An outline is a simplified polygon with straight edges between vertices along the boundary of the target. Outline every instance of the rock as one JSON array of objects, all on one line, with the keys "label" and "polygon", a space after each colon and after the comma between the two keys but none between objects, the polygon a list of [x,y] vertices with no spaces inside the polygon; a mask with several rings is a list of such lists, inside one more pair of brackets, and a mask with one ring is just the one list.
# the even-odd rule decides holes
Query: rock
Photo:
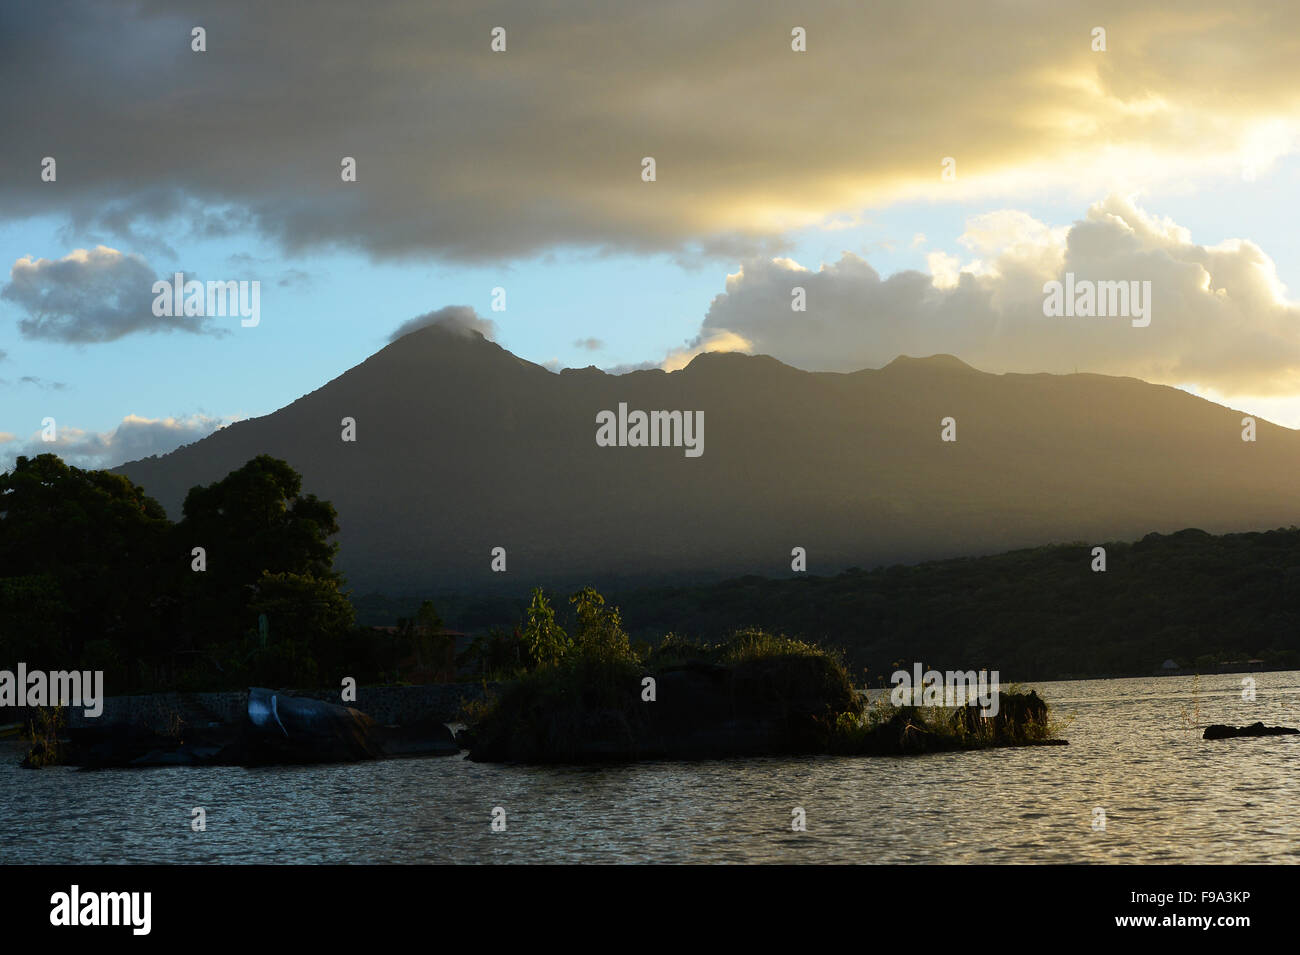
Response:
[{"label": "rock", "polygon": [[404,726],[384,726],[382,736],[382,751],[384,756],[390,758],[404,758],[424,756],[445,756],[458,754],[461,748],[449,727],[444,723],[434,718],[429,718]]},{"label": "rock", "polygon": [[243,765],[293,764],[358,761],[383,758],[383,728],[368,716],[353,708],[312,699],[295,697],[262,688],[251,688],[244,727]]},{"label": "rock", "polygon": [[1294,728],[1278,726],[1272,727],[1265,726],[1262,722],[1257,722],[1248,726],[1239,727],[1221,724],[1214,724],[1206,727],[1202,739],[1213,740],[1240,737],[1255,737],[1298,734],[1300,730]]},{"label": "rock", "polygon": [[[61,762],[85,769],[228,765],[255,766],[341,762],[388,758],[455,755],[461,750],[450,729],[433,715],[409,725],[385,727],[354,708],[254,687],[249,692],[245,718],[238,724],[211,723],[168,734],[146,724],[102,723],[69,728],[67,746],[59,745]],[[30,765],[42,765],[44,754],[38,754]]]}]

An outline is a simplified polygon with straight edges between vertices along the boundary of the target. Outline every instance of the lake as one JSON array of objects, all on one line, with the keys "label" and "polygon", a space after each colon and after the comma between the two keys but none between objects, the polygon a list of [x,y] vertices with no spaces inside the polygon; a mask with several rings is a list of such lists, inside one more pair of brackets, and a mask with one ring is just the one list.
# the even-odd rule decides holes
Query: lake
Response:
[{"label": "lake", "polygon": [[[579,768],[510,767],[471,763],[460,757],[273,769],[172,768],[129,771],[21,770],[19,747],[6,745],[0,753],[0,863],[475,863],[479,862],[884,863],[1300,863],[1300,736],[1203,742],[1200,729],[1212,722],[1300,726],[1300,671],[1256,673],[1256,702],[1242,700],[1242,675],[1032,683],[1061,715],[1073,715],[1065,746],[889,758],[780,758]],[[205,807],[207,831],[191,832],[191,808]],[[808,831],[791,831],[792,810],[803,808]],[[505,832],[490,829],[495,806],[505,810]],[[1105,809],[1105,831],[1093,829],[1096,808]]]}]

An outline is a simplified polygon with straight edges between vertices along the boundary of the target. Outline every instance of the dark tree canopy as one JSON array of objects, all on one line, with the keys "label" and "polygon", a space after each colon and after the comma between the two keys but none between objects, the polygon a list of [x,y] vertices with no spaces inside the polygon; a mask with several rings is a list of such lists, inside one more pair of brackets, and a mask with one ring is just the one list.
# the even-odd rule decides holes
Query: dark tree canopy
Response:
[{"label": "dark tree canopy", "polygon": [[170,524],[162,507],[125,477],[100,471],[88,471],[69,466],[53,453],[18,458],[14,470],[0,475],[0,653],[32,662],[47,655],[59,658],[79,655],[86,642],[110,636],[149,641],[157,633],[150,616],[150,598],[155,590]]},{"label": "dark tree canopy", "polygon": [[186,497],[183,508],[184,517],[179,526],[181,534],[208,551],[209,572],[224,581],[255,582],[262,571],[273,573],[309,574],[321,578],[336,577],[332,564],[338,547],[327,539],[338,532],[337,515],[333,505],[310,494],[301,495],[301,476],[285,462],[266,455],[260,455],[212,485],[193,487]]},{"label": "dark tree canopy", "polygon": [[[338,546],[328,539],[339,530],[332,504],[302,492],[300,476],[286,463],[263,454],[214,484],[193,488],[185,500],[183,521],[173,525],[162,507],[124,476],[70,467],[54,454],[19,459],[13,471],[0,475],[0,665],[26,664],[49,669],[102,668],[117,680],[112,692],[174,683],[186,672],[231,683],[263,676],[285,681],[314,679],[321,658],[335,660],[354,617],[332,564]],[[269,639],[258,630],[262,616],[268,620]],[[193,549],[203,547],[203,564],[198,564]]]}]

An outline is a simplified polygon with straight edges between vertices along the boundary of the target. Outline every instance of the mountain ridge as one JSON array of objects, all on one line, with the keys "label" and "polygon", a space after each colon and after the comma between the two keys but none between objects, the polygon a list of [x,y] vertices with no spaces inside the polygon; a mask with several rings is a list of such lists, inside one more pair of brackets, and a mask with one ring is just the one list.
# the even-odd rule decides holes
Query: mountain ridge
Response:
[{"label": "mountain ridge", "polygon": [[[673,373],[655,369],[613,375],[591,367],[555,374],[470,331],[433,326],[412,332],[272,414],[238,422],[169,454],[116,467],[177,515],[188,487],[217,480],[260,452],[283,458],[303,474],[303,490],[334,502],[340,514],[340,566],[353,586],[361,590],[510,589],[520,574],[537,583],[715,577],[739,573],[789,573],[792,547],[806,547],[810,572],[985,553],[1065,539],[1121,539],[1197,526],[1223,532],[1296,523],[1288,475],[1300,468],[1300,434],[1259,419],[1256,443],[1241,442],[1240,413],[1166,386],[1100,375],[999,375],[980,371],[949,355],[896,359],[883,368],[842,373],[806,372],[767,356],[707,352]],[[596,446],[596,414],[622,404],[631,411],[703,411],[703,455],[688,459],[680,448]],[[492,573],[490,553],[498,545],[508,552],[506,573]],[[941,420],[956,418],[957,441],[941,441]],[[340,440],[344,417],[356,419],[357,442]]]}]

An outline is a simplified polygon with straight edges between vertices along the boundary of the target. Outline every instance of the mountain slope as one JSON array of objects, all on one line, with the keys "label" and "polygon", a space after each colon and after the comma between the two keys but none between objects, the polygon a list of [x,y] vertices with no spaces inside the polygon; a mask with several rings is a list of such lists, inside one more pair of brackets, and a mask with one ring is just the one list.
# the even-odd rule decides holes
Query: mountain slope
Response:
[{"label": "mountain slope", "polygon": [[[1295,477],[1300,471],[1300,434],[1260,421],[1255,444],[1241,441],[1241,414],[1165,386],[1096,375],[991,375],[946,356],[898,359],[882,369],[843,374],[802,372],[765,356],[707,353],[679,372],[642,371],[614,377],[592,368],[553,374],[472,333],[433,326],[409,334],[316,391],[265,417],[240,422],[165,456],[119,467],[177,516],[187,488],[218,479],[260,452],[283,458],[304,475],[304,489],[334,502],[340,514],[340,565],[355,590],[518,589],[519,583],[643,581],[750,572],[789,573],[791,547],[806,547],[811,572],[832,573],[848,566],[997,551],[1055,541],[1130,538],[1194,526],[1216,533],[1296,523]],[[689,458],[680,447],[597,447],[596,415],[623,402],[632,410],[704,411],[704,454]],[[490,551],[506,547],[508,573],[491,573]],[[940,441],[942,417],[957,419],[957,442]],[[357,442],[342,442],[340,420],[356,418]]]}]

